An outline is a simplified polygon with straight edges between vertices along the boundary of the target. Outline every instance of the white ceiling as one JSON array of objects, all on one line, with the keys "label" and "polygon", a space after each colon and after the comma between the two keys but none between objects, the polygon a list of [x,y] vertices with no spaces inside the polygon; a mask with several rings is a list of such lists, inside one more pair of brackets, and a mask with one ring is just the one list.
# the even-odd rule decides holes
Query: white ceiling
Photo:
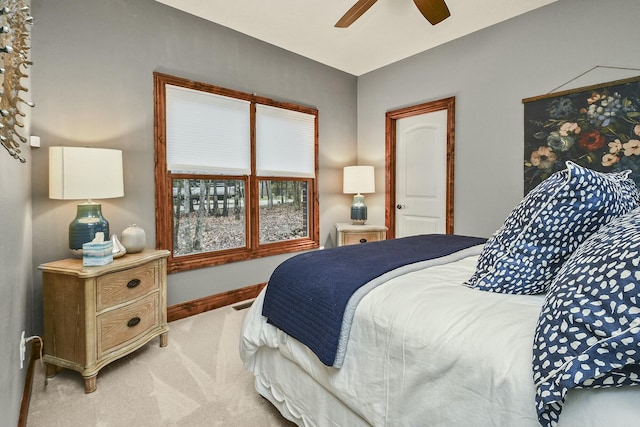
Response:
[{"label": "white ceiling", "polygon": [[449,41],[553,2],[558,0],[446,0],[452,16],[433,27],[419,12],[412,0],[380,0],[348,28],[335,28],[334,24],[357,0],[155,0],[184,11],[357,76],[429,49]]}]

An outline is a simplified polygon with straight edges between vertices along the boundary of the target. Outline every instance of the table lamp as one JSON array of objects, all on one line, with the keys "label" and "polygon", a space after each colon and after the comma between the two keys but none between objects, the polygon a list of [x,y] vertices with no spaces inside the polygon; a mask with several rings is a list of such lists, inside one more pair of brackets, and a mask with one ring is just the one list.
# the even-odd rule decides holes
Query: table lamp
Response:
[{"label": "table lamp", "polygon": [[348,194],[355,194],[351,208],[351,217],[352,223],[361,225],[366,223],[367,217],[367,208],[364,201],[364,195],[361,193],[374,193],[375,189],[374,166],[349,166],[344,168],[343,183],[343,193]]},{"label": "table lamp", "polygon": [[49,199],[80,200],[86,199],[86,201],[77,205],[77,213],[76,217],[69,226],[69,246],[72,252],[77,255],[82,255],[82,245],[93,240],[97,232],[103,232],[105,241],[109,239],[109,222],[102,216],[101,204],[92,200],[97,199],[124,197],[123,182],[122,153],[120,150],[79,147],[49,147]]}]

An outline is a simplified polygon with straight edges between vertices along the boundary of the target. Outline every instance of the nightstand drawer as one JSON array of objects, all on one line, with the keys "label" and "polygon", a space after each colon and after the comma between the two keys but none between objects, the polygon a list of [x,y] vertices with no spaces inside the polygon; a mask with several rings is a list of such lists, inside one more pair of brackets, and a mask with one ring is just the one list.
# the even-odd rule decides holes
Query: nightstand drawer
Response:
[{"label": "nightstand drawer", "polygon": [[346,223],[335,223],[336,233],[336,246],[341,246],[380,241],[385,239],[387,230],[386,226],[374,225],[357,225]]},{"label": "nightstand drawer", "polygon": [[158,281],[156,277],[156,267],[157,263],[152,262],[127,270],[111,273],[97,278],[97,286],[99,291],[96,296],[96,310],[99,312],[105,309],[137,298],[155,289],[158,289]]},{"label": "nightstand drawer", "polygon": [[137,338],[160,324],[158,305],[159,294],[156,292],[138,301],[131,304],[102,314],[97,316],[97,345],[98,357],[102,357],[109,352],[133,339]]},{"label": "nightstand drawer", "polygon": [[359,232],[353,233],[345,232],[343,236],[343,244],[346,245],[356,244],[384,240],[381,236],[381,232]]}]

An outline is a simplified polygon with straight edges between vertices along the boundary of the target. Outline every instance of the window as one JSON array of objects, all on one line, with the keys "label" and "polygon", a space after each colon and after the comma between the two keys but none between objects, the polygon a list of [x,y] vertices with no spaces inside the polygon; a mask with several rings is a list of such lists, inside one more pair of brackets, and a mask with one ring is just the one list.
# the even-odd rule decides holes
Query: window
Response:
[{"label": "window", "polygon": [[154,72],[155,123],[156,235],[157,247],[173,251],[168,261],[168,271],[173,272],[295,251],[317,248],[319,244],[317,181],[317,135],[318,113],[316,109],[270,99]]}]

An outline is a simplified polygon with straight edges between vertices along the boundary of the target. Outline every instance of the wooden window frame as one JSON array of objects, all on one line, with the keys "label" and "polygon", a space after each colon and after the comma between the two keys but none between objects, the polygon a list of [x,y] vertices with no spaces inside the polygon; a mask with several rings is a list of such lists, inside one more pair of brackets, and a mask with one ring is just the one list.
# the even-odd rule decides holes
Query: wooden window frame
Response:
[{"label": "wooden window frame", "polygon": [[[318,151],[318,110],[291,103],[280,102],[267,98],[161,73],[154,72],[154,132],[155,178],[156,238],[156,248],[169,250],[171,254],[167,260],[167,272],[171,273],[286,253],[315,249],[319,248]],[[184,177],[184,173],[171,174],[167,169],[166,152],[166,93],[165,88],[167,84],[244,100],[250,101],[251,174],[247,177],[248,185],[245,191],[246,207],[246,247],[184,255],[173,257],[173,210],[172,182],[173,178]],[[314,156],[315,178],[297,178],[277,176],[256,176],[256,140],[255,121],[256,104],[262,104],[315,115]],[[298,180],[307,182],[308,226],[308,237],[263,244],[259,244],[259,201],[257,197],[259,180]],[[219,179],[223,176],[207,175],[207,179]],[[194,179],[204,175],[193,173]]]}]

